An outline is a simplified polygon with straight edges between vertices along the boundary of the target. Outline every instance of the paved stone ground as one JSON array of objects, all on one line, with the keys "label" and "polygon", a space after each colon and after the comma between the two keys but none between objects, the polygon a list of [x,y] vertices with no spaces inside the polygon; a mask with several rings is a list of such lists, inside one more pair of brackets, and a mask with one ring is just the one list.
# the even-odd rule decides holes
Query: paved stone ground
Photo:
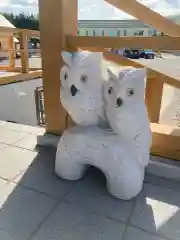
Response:
[{"label": "paved stone ground", "polygon": [[158,178],[151,175],[147,175],[145,181],[144,188],[137,198],[131,201],[124,201],[118,200],[110,196],[107,192],[105,179],[101,172],[94,168],[90,168],[82,180],[73,182],[61,180],[54,173],[54,169],[55,149],[48,147],[43,147],[37,146],[38,139],[44,135],[44,128],[38,128],[9,123],[0,122],[0,239],[3,240],[97,240],[180,240],[180,183]]}]

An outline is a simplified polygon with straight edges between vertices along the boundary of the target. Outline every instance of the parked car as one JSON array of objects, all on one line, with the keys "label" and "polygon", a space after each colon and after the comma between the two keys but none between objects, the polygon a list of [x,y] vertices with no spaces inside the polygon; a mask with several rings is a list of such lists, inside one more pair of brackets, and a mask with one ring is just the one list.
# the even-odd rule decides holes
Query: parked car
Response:
[{"label": "parked car", "polygon": [[16,52],[16,56],[17,60],[19,58],[21,58],[21,56],[20,52]]},{"label": "parked car", "polygon": [[154,59],[156,54],[155,53],[153,50],[147,49],[137,49],[123,48],[125,49],[120,49],[110,50],[114,53],[128,58],[135,59],[145,58],[146,59]]},{"label": "parked car", "polygon": [[[34,48],[34,44],[30,42],[28,42],[28,56],[31,57],[33,53]],[[16,59],[21,58],[21,54],[20,51],[17,51],[15,55],[15,57],[18,58]]]},{"label": "parked car", "polygon": [[146,50],[141,50],[140,55],[141,58],[150,59],[154,59],[155,57],[155,52],[152,51],[154,50],[144,49]]},{"label": "parked car", "polygon": [[138,49],[125,49],[123,55],[125,57],[133,59],[139,59],[140,57],[140,53],[142,52]]}]

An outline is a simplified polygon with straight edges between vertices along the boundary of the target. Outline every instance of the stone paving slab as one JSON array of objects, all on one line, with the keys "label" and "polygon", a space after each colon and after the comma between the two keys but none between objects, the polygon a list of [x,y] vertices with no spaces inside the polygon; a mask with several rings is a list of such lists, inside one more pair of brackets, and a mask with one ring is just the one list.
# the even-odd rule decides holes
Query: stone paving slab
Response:
[{"label": "stone paving slab", "polygon": [[[42,194],[28,189],[22,188],[11,183],[3,182],[0,179],[0,201],[1,205],[0,214],[0,239],[5,240],[28,240],[35,231],[39,226],[43,220],[47,217],[56,205],[57,201]],[[1,202],[4,200],[4,203]]]},{"label": "stone paving slab", "polygon": [[43,127],[30,126],[21,124],[13,123],[12,122],[0,121],[0,128],[2,131],[2,127],[4,129],[14,130],[15,131],[27,133],[35,135],[43,135],[45,132],[45,128]]},{"label": "stone paving slab", "polygon": [[151,234],[140,229],[135,228],[130,226],[129,228],[128,226],[127,232],[126,232],[124,240],[168,240],[166,239],[161,237],[153,234]]},{"label": "stone paving slab", "polygon": [[12,144],[17,141],[21,139],[25,136],[26,136],[26,133],[22,132],[14,131],[8,129],[2,128],[0,128],[0,143],[11,144]]},{"label": "stone paving slab", "polygon": [[170,189],[167,189],[151,185],[152,184],[145,184],[144,189],[141,193],[136,199],[136,203],[134,209],[130,222],[132,225],[152,233],[160,235],[168,239],[175,240],[179,240],[180,238],[180,192],[177,192]]},{"label": "stone paving slab", "polygon": [[[33,134],[26,132],[22,139],[13,140],[15,128],[10,125],[13,137],[8,139],[13,139],[12,143],[0,143],[0,239],[5,240],[69,240],[100,239],[123,240],[180,240],[180,234],[179,226],[180,220],[180,182],[173,181],[147,174],[145,180],[144,188],[137,198],[127,202],[116,199],[110,196],[107,191],[105,178],[101,172],[93,167],[89,168],[85,176],[80,181],[65,181],[57,177],[54,173],[55,148],[48,147],[36,146],[38,142],[37,137],[42,137],[44,133],[38,133],[33,130]],[[3,125],[0,122],[0,133]]]},{"label": "stone paving slab", "polygon": [[0,155],[0,177],[1,177],[8,180],[12,180],[19,174],[24,171],[29,167],[36,157],[37,156],[37,152],[29,151],[25,149],[19,148],[13,146],[9,146],[1,150]]},{"label": "stone paving slab", "polygon": [[41,147],[40,149],[39,147],[38,153],[36,157],[31,165],[28,170],[26,170],[20,173],[13,181],[22,186],[27,187],[46,194],[52,197],[57,199],[61,199],[67,192],[69,188],[73,186],[73,182],[67,181],[62,180],[55,175],[54,169],[55,149]]},{"label": "stone paving slab", "polygon": [[37,150],[38,138],[38,136],[30,134],[25,135],[23,138],[22,138],[18,140],[14,143],[13,142],[13,146],[30,150]]},{"label": "stone paving slab", "polygon": [[134,204],[134,200],[130,201],[122,201],[118,199],[116,199],[110,196],[107,191],[105,178],[101,172],[93,168],[88,171],[87,176],[83,177],[85,178],[79,181],[75,182],[74,181],[73,187],[65,197],[65,200],[70,203],[75,204],[90,210],[92,212],[98,213],[104,216],[115,220],[124,222],[126,223],[129,218],[133,208]]},{"label": "stone paving slab", "polygon": [[61,203],[58,207],[44,223],[39,230],[34,236],[31,240],[59,240],[57,239],[66,240],[90,240],[94,239],[99,240],[108,240],[113,239],[122,240],[123,235],[125,231],[125,225],[107,218],[105,218],[97,214],[93,214],[90,212],[82,208],[75,205],[71,205],[66,203]]}]

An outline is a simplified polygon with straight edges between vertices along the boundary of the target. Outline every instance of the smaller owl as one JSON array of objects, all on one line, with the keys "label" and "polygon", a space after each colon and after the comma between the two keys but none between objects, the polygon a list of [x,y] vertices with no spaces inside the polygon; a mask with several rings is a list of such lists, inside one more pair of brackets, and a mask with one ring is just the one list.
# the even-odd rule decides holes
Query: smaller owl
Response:
[{"label": "smaller owl", "polygon": [[109,69],[108,70],[108,82],[104,85],[105,108],[105,114],[110,125],[113,131],[121,138],[125,139],[137,152],[139,161],[142,166],[146,166],[148,162],[149,158],[149,152],[151,144],[151,134],[149,120],[147,111],[144,99],[145,93],[145,83],[147,75],[145,68],[141,69],[130,68],[125,70],[119,69],[116,73]]}]

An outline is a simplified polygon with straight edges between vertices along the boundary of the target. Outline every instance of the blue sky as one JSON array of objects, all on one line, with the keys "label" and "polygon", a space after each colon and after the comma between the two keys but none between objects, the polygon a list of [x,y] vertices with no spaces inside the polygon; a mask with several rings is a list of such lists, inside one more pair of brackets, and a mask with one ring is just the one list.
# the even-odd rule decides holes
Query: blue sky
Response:
[{"label": "blue sky", "polygon": [[[96,19],[125,19],[132,18],[132,17],[123,12],[116,9],[106,3],[102,0],[79,0],[79,19],[91,19],[89,20]],[[38,10],[38,0],[0,0],[0,11],[2,12],[6,11],[7,12],[24,12],[28,13],[29,12],[36,13]],[[140,2],[155,10],[163,15],[180,14],[180,0],[137,0]]]}]

